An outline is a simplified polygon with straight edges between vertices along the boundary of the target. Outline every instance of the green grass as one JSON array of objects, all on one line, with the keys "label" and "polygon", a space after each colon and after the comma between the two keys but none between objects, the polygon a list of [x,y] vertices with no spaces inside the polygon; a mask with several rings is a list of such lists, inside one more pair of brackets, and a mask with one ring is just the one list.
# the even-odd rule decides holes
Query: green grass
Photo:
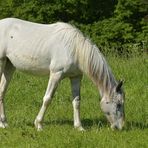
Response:
[{"label": "green grass", "polygon": [[6,113],[9,126],[7,129],[0,129],[0,148],[47,148],[85,148],[130,148],[148,148],[148,60],[147,56],[140,56],[142,57],[128,58],[108,57],[107,59],[110,66],[117,79],[123,78],[125,81],[124,87],[126,95],[125,111],[126,113],[126,123],[124,131],[113,131],[109,128],[109,124],[107,122],[100,109],[99,102],[100,99],[97,90],[94,86],[91,81],[84,77],[82,82],[81,97],[82,95],[81,104],[81,115],[82,123],[87,131],[83,133],[79,132],[73,128],[73,117],[71,99],[72,101],[71,95],[70,84],[68,79],[63,80],[59,86],[54,97],[53,101],[46,114],[44,122],[44,130],[41,132],[37,132],[33,124],[35,118],[38,112],[42,102],[42,98],[46,89],[48,78],[44,77],[41,78],[28,75],[18,72],[15,73],[8,90],[5,100]]}]

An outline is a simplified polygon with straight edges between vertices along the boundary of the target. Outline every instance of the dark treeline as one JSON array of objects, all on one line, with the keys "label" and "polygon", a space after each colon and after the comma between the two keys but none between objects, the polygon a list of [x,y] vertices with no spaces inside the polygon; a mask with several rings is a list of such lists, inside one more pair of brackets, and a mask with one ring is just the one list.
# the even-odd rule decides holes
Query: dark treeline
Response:
[{"label": "dark treeline", "polygon": [[148,13],[147,15],[148,9],[148,0],[0,0],[0,19],[8,17],[14,17],[40,23],[51,23],[55,22],[60,21],[68,22],[75,25],[83,32],[88,36],[99,46],[102,51],[106,53],[110,52],[123,53],[140,53],[147,50],[148,46]]}]

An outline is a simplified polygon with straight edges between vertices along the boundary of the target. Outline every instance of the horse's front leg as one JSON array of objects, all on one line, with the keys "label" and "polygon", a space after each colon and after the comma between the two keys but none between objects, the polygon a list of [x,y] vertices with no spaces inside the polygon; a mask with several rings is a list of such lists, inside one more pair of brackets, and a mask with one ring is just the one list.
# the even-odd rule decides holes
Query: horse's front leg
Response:
[{"label": "horse's front leg", "polygon": [[7,80],[5,78],[4,74],[2,74],[0,86],[0,128],[5,128],[7,126],[5,114],[4,109],[4,103],[3,105],[4,100],[4,96],[6,89]]},{"label": "horse's front leg", "polygon": [[72,103],[73,107],[74,121],[74,127],[81,131],[85,131],[84,130],[81,123],[80,118],[80,86],[81,78],[83,77],[79,76],[81,77],[71,78],[71,84],[73,99]]},{"label": "horse's front leg", "polygon": [[36,128],[37,128],[38,131],[42,130],[42,123],[44,116],[45,112],[47,109],[47,108],[51,101],[53,96],[58,84],[60,81],[62,77],[63,72],[61,71],[54,73],[51,72],[50,77],[47,88],[45,95],[43,98],[43,103],[41,108],[36,118],[34,123]]},{"label": "horse's front leg", "polygon": [[10,62],[8,61],[7,61],[2,74],[0,84],[0,128],[5,128],[7,125],[5,113],[4,108],[4,103],[3,105],[4,99],[4,98],[8,85],[10,81],[15,68],[14,68]]}]

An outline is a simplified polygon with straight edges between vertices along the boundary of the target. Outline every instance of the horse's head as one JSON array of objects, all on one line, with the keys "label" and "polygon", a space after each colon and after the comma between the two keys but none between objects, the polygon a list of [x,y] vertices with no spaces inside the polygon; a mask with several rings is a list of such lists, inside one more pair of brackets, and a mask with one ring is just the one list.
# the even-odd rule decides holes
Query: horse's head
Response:
[{"label": "horse's head", "polygon": [[121,87],[122,86],[122,82],[121,80],[118,84],[113,90],[110,96],[108,97],[103,97],[100,104],[101,104],[101,108],[111,125],[111,128],[114,129],[119,129],[121,130],[124,124],[124,95],[123,91]]}]

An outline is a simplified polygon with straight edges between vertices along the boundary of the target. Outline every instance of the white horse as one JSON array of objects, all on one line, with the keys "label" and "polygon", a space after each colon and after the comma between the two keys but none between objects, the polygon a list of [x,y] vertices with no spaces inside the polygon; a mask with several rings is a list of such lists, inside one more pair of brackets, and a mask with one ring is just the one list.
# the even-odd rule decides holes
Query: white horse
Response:
[{"label": "white horse", "polygon": [[25,21],[13,18],[8,18],[0,21],[0,76],[1,80],[0,85],[0,127],[4,129],[7,125],[3,103],[4,96],[9,83],[13,73],[17,69],[26,72],[42,75],[46,75],[50,76],[46,92],[43,98],[43,102],[40,110],[36,118],[34,123],[37,130],[41,130],[42,126],[43,118],[46,110],[51,101],[55,91],[60,81],[65,77],[69,77],[71,81],[72,92],[73,96],[73,101],[72,101],[74,113],[74,127],[80,130],[84,130],[83,129],[80,119],[80,81],[84,72],[94,83],[97,87],[100,92],[102,98],[100,104],[101,108],[111,125],[111,128],[122,129],[124,121],[124,96],[122,88],[122,82],[117,83],[105,59],[96,46],[77,29],[69,24],[65,23],[56,23],[48,25],[39,24]]}]

